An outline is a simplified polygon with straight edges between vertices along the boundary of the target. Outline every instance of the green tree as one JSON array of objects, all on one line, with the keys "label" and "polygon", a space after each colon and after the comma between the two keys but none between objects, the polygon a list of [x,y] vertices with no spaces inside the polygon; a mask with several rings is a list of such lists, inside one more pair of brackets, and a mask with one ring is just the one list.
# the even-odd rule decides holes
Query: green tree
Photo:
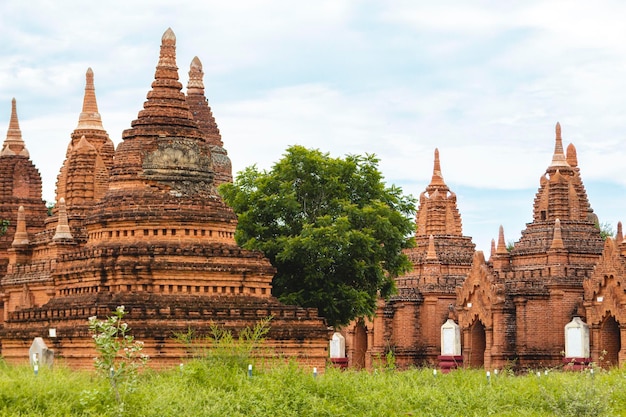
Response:
[{"label": "green tree", "polygon": [[412,197],[403,195],[401,189],[394,186],[386,187],[378,167],[378,159],[372,155],[361,156],[351,155],[341,158],[331,158],[328,154],[292,145],[270,171],[259,171],[254,165],[239,173],[235,182],[222,185],[220,190],[225,200],[237,213],[239,221],[235,237],[243,248],[263,251],[277,270],[273,283],[273,294],[285,303],[317,308],[331,326],[342,325],[357,317],[372,316],[375,311],[377,296],[387,297],[395,291],[394,278],[410,269],[410,262],[402,250],[413,245],[414,222],[410,216],[414,213],[415,201]]}]

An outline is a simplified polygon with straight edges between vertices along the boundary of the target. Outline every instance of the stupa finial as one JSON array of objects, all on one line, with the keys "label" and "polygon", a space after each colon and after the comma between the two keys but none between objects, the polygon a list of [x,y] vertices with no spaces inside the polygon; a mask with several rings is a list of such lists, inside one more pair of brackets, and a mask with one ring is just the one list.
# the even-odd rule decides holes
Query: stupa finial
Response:
[{"label": "stupa finial", "polygon": [[498,242],[496,252],[496,254],[501,255],[507,255],[508,253],[508,249],[507,251],[505,240],[503,227],[501,224],[499,227]]},{"label": "stupa finial", "polygon": [[439,260],[435,249],[434,240],[434,236],[431,234],[429,237],[428,250],[427,248],[426,260],[435,261]]},{"label": "stupa finial", "polygon": [[12,104],[11,115],[8,129],[6,139],[0,152],[0,156],[4,156],[17,155],[29,157],[29,153],[25,146],[19,124],[16,108],[16,99],[12,98]]},{"label": "stupa finial", "polygon": [[94,84],[94,74],[92,69],[88,67],[86,74],[86,80],[82,111],[79,117],[77,129],[87,129],[104,130],[98,109]]},{"label": "stupa finial", "polygon": [[557,218],[555,221],[554,231],[552,243],[550,249],[564,249],[564,243],[562,239],[561,226],[560,220]]},{"label": "stupa finial", "polygon": [[577,156],[577,152],[575,147],[574,145],[570,143],[567,147],[566,154],[566,160],[569,165],[574,168],[578,166]]},{"label": "stupa finial", "polygon": [[[178,69],[176,63],[176,37],[172,29],[168,28],[164,33],[162,37],[162,41],[160,49],[160,54],[155,75],[155,83],[160,79],[167,79],[178,80]],[[154,82],[152,87],[155,87]]]},{"label": "stupa finial", "polygon": [[561,127],[559,122],[557,122],[555,130],[556,132],[555,148],[552,161],[550,165],[551,167],[560,166],[569,166],[564,153],[562,142],[561,131]]},{"label": "stupa finial", "polygon": [[197,56],[195,56],[192,61],[190,65],[189,77],[189,81],[187,87],[187,94],[193,93],[204,94],[203,74],[202,66],[201,62]]},{"label": "stupa finial", "polygon": [[73,239],[70,228],[68,223],[68,219],[65,200],[62,196],[59,200],[58,221],[55,233],[52,240],[54,241],[65,240],[69,240]]},{"label": "stupa finial", "polygon": [[12,244],[12,247],[21,247],[29,245],[29,240],[26,225],[26,219],[25,210],[23,206],[19,206],[18,211],[16,225],[16,230]]},{"label": "stupa finial", "polygon": [[442,175],[441,170],[439,154],[438,148],[435,148],[434,155],[433,173],[430,185],[445,185]]}]

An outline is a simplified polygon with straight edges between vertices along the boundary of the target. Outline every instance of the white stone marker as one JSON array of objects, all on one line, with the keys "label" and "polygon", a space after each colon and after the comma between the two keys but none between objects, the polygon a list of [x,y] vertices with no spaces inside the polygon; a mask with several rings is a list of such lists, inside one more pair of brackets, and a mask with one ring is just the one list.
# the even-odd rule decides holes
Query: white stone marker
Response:
[{"label": "white stone marker", "polygon": [[450,356],[461,356],[461,338],[460,329],[459,325],[452,320],[453,319],[448,319],[441,327],[441,355]]},{"label": "white stone marker", "polygon": [[571,322],[565,326],[565,358],[588,358],[590,354],[589,327],[587,324],[582,321],[580,317],[574,317]]}]

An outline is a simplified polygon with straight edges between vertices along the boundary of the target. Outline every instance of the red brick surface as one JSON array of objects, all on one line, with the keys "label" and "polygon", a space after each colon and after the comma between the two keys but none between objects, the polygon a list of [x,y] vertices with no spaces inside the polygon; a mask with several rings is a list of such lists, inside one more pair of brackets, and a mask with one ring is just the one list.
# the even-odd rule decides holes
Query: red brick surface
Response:
[{"label": "red brick surface", "polygon": [[[235,333],[271,315],[270,330],[261,356],[295,358],[303,364],[323,370],[328,354],[329,333],[323,318],[318,317],[317,310],[283,305],[271,296],[271,281],[275,270],[261,253],[242,250],[233,239],[238,218],[217,193],[215,181],[232,181],[231,167],[202,87],[200,60],[193,60],[188,96],[181,91],[175,57],[175,35],[168,29],[163,37],[155,78],[143,109],[122,136],[123,140],[115,151],[98,115],[92,71],[88,69],[83,108],[57,181],[57,200],[65,198],[65,209],[58,203],[51,217],[46,218],[39,175],[26,156],[2,156],[0,164],[6,184],[0,192],[0,216],[15,220],[18,205],[25,205],[29,243],[9,248],[16,229],[10,229],[1,255],[9,261],[1,285],[3,315],[0,329],[1,355],[9,361],[28,361],[28,348],[34,337],[44,337],[59,359],[75,366],[92,366],[94,350],[87,326],[89,316],[105,317],[121,304],[128,310],[127,320],[136,339],[144,341],[146,353],[152,356],[154,366],[177,364],[188,355],[183,345],[174,341],[175,333],[194,329],[199,336],[208,334],[212,323]],[[56,328],[57,337],[48,338],[48,329]],[[35,211],[37,201],[41,208]]]},{"label": "red brick surface", "polygon": [[[357,343],[366,364],[368,359],[392,350],[399,366],[433,365],[440,352],[439,329],[449,315],[457,320],[462,330],[463,366],[483,366],[488,369],[515,366],[522,368],[542,366],[561,366],[564,347],[564,327],[575,316],[583,317],[591,327],[590,337],[592,358],[614,365],[626,362],[626,353],[621,346],[626,334],[626,295],[622,289],[626,284],[626,244],[623,240],[620,223],[615,241],[610,238],[604,243],[582,181],[575,148],[571,145],[563,152],[561,127],[557,123],[554,157],[541,179],[533,205],[533,217],[511,251],[507,250],[502,229],[487,261],[481,251],[475,253],[471,238],[462,236],[460,216],[456,207],[456,197],[444,183],[437,151],[431,183],[420,196],[417,218],[416,248],[406,251],[414,266],[413,271],[397,280],[399,294],[380,305],[377,319],[368,322],[357,332],[355,322],[345,330],[347,351],[352,352],[352,344]],[[352,339],[364,332],[357,341]]]}]

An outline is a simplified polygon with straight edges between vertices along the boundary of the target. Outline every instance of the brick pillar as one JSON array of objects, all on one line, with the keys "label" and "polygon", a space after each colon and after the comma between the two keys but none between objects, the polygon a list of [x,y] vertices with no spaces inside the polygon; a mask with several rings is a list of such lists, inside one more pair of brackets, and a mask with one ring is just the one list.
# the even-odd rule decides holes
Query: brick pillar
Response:
[{"label": "brick pillar", "polygon": [[590,353],[592,361],[598,362],[601,355],[601,348],[600,323],[595,323],[597,324],[590,325]]},{"label": "brick pillar", "polygon": [[355,329],[357,325],[355,322],[352,322],[350,326],[348,331],[344,333],[345,341],[346,352],[346,356],[348,359],[348,367],[355,367],[354,361],[356,348],[355,333]]},{"label": "brick pillar", "polygon": [[489,350],[491,358],[490,365],[490,369],[502,367],[506,364],[504,359],[507,348],[506,338],[507,332],[507,318],[505,315],[504,304],[501,303],[496,305],[492,306],[492,326],[490,330],[492,335],[491,342],[486,345],[486,350]]},{"label": "brick pillar", "polygon": [[525,352],[527,344],[527,331],[526,327],[528,323],[526,317],[526,307],[527,299],[522,297],[516,297],[514,300],[515,305],[516,331],[516,345],[515,347],[517,352]]},{"label": "brick pillar", "polygon": [[626,365],[626,349],[624,349],[624,343],[626,343],[626,325],[619,323],[620,340],[620,344],[619,351],[617,355],[617,359],[618,363],[616,365],[621,368],[625,363]]},{"label": "brick pillar", "polygon": [[1,322],[7,322],[8,320],[8,312],[9,308],[8,307],[9,295],[6,293],[5,293],[1,300],[3,304],[3,321]]},{"label": "brick pillar", "polygon": [[437,320],[437,316],[436,312],[437,302],[436,298],[429,297],[425,302],[424,301],[427,320],[427,325],[425,326],[426,350],[426,358],[429,362],[434,361],[440,352],[433,349],[437,346],[440,339],[440,327],[441,323]]},{"label": "brick pillar", "polygon": [[[550,290],[550,307],[553,317],[552,325],[548,337],[549,341],[548,345],[550,348],[552,355],[558,356],[565,347],[565,340],[564,327],[571,319],[570,315],[575,306],[570,300],[579,298],[578,297],[566,297],[565,291],[561,290]],[[579,297],[583,297],[582,292]]]},{"label": "brick pillar", "polygon": [[373,347],[374,347],[374,332],[372,323],[365,324],[365,328],[367,339],[367,349],[365,355],[365,369],[372,369],[373,361],[373,357],[375,354]]},{"label": "brick pillar", "polygon": [[488,370],[492,369],[492,358],[493,336],[493,327],[485,328],[485,337],[486,339],[484,357],[484,369]]},{"label": "brick pillar", "polygon": [[470,328],[466,327],[461,329],[462,335],[462,352],[464,367],[469,367],[470,365],[471,340]]}]

